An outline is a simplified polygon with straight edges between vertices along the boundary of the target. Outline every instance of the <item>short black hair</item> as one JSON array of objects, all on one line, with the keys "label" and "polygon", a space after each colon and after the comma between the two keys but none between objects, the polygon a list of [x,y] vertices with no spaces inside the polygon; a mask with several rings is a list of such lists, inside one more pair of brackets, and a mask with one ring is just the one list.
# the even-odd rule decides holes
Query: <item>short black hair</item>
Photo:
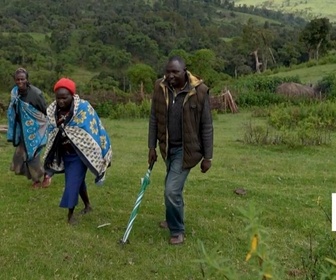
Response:
[{"label": "short black hair", "polygon": [[170,64],[169,63],[174,61],[178,61],[184,69],[186,68],[186,64],[183,58],[179,56],[173,56],[168,59],[168,63],[166,64]]},{"label": "short black hair", "polygon": [[18,74],[23,73],[26,75],[26,79],[28,79],[28,71],[25,69],[21,67],[19,68],[15,71],[13,76],[14,78],[15,80],[15,78]]}]

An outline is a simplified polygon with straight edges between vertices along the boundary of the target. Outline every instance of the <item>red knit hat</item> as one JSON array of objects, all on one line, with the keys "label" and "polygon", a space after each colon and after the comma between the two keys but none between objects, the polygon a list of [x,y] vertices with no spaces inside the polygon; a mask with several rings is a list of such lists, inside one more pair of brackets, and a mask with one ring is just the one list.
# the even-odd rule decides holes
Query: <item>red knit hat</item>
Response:
[{"label": "red knit hat", "polygon": [[55,92],[60,88],[65,88],[70,91],[70,92],[73,96],[76,92],[76,86],[75,82],[70,79],[66,78],[62,78],[57,82],[56,83],[54,87],[54,92]]}]

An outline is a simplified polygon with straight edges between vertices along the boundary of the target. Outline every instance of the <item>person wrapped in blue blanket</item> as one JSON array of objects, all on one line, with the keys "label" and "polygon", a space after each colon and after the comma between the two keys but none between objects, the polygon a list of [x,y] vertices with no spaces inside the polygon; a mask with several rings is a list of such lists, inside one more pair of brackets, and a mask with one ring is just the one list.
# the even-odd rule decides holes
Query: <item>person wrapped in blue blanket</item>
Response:
[{"label": "person wrapped in blue blanket", "polygon": [[75,82],[67,78],[61,78],[54,86],[55,98],[57,99],[47,107],[47,114],[49,123],[48,132],[48,141],[45,152],[44,159],[44,167],[46,171],[54,173],[65,173],[65,186],[62,198],[59,206],[63,208],[68,208],[68,223],[71,224],[77,223],[74,217],[74,210],[78,202],[79,195],[84,203],[84,209],[80,212],[83,214],[90,212],[92,209],[89,199],[85,179],[88,168],[95,176],[95,180],[96,184],[101,185],[104,181],[107,168],[110,166],[112,158],[112,149],[110,140],[107,132],[104,128],[100,119],[96,112],[89,102],[80,98],[76,91],[76,86]]},{"label": "person wrapped in blue blanket", "polygon": [[44,176],[42,187],[48,187],[51,182],[51,176],[45,173],[40,160],[40,155],[42,148],[46,145],[47,139],[46,133],[47,127],[47,123],[46,110],[47,106],[41,90],[31,84],[28,80],[28,72],[23,68],[18,68],[14,74],[15,85],[11,91],[11,98],[7,113],[8,123],[7,138],[8,142],[12,142],[13,146],[16,147],[11,165],[10,170],[15,172],[15,174],[25,176],[33,181],[33,188],[39,188],[41,185],[41,178]]}]

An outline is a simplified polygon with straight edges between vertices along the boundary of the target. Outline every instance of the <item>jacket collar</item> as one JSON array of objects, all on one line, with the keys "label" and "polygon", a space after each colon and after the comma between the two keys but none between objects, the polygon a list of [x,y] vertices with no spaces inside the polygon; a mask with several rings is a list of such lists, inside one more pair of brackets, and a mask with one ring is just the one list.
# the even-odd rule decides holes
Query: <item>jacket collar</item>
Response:
[{"label": "jacket collar", "polygon": [[[188,91],[189,92],[193,89],[198,86],[202,83],[203,83],[203,80],[196,76],[192,74],[188,71],[186,71],[187,77],[187,85],[186,85],[184,90]],[[167,83],[166,76],[164,76],[160,84],[162,87],[166,87],[169,88],[168,81]]]}]

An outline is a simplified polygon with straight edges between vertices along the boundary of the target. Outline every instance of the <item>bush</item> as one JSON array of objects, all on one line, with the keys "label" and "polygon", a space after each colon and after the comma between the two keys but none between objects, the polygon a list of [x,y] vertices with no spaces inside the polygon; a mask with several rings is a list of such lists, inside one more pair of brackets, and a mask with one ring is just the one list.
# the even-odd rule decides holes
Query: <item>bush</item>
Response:
[{"label": "bush", "polygon": [[212,112],[212,119],[214,120],[218,120],[218,110],[214,110],[210,111]]},{"label": "bush", "polygon": [[237,94],[236,97],[236,102],[239,107],[248,107],[259,106],[259,107],[272,105],[281,103],[286,102],[286,98],[284,96],[269,92],[242,92],[244,93]]},{"label": "bush", "polygon": [[285,129],[276,130],[270,126],[264,125],[256,124],[248,123],[250,124],[245,124],[244,139],[243,138],[244,143],[248,144],[261,145],[284,145],[288,147],[293,148],[303,146],[308,146],[329,145],[331,142],[330,131],[327,130],[311,129],[300,128],[295,130]]},{"label": "bush", "polygon": [[150,102],[149,100],[145,100],[138,105],[136,103],[132,102],[112,104],[111,102],[106,102],[98,104],[95,108],[97,112],[100,117],[115,119],[122,119],[129,118],[127,119],[136,118],[148,118],[150,114]]},{"label": "bush", "polygon": [[335,64],[336,62],[336,55],[333,53],[332,53],[328,55],[321,58],[320,57],[319,64]]},{"label": "bush", "polygon": [[[290,147],[305,146],[328,145],[331,143],[331,132],[336,129],[336,104],[329,102],[320,102],[322,103],[313,104],[309,106],[302,104],[298,106],[287,106],[283,104],[272,107],[272,110],[265,110],[258,113],[261,116],[267,116],[267,124],[253,124],[251,123],[245,124],[244,131],[244,142],[249,144],[268,145],[275,145],[282,144]],[[255,110],[252,114],[256,114]]]},{"label": "bush", "polygon": [[236,98],[235,100],[237,104],[241,107],[266,106],[282,103],[288,101],[285,96],[282,96],[275,93],[277,87],[281,84],[285,82],[300,82],[299,76],[281,77],[275,77],[259,75],[254,75],[230,81],[228,86]]},{"label": "bush", "polygon": [[308,105],[302,104],[295,106],[284,106],[286,105],[275,106],[272,111],[268,120],[269,124],[277,129],[293,129],[303,127],[307,128],[335,130],[336,128],[336,104],[329,101]]},{"label": "bush", "polygon": [[319,82],[318,80],[317,86],[322,93],[329,99],[335,99],[336,97],[336,75],[333,73],[323,77]]},{"label": "bush", "polygon": [[293,82],[300,83],[300,80],[298,76],[281,77],[273,76],[256,75],[252,75],[252,76],[245,77],[234,81],[234,84],[230,85],[232,89],[239,93],[246,92],[259,92],[274,93],[279,85],[285,82]]}]

